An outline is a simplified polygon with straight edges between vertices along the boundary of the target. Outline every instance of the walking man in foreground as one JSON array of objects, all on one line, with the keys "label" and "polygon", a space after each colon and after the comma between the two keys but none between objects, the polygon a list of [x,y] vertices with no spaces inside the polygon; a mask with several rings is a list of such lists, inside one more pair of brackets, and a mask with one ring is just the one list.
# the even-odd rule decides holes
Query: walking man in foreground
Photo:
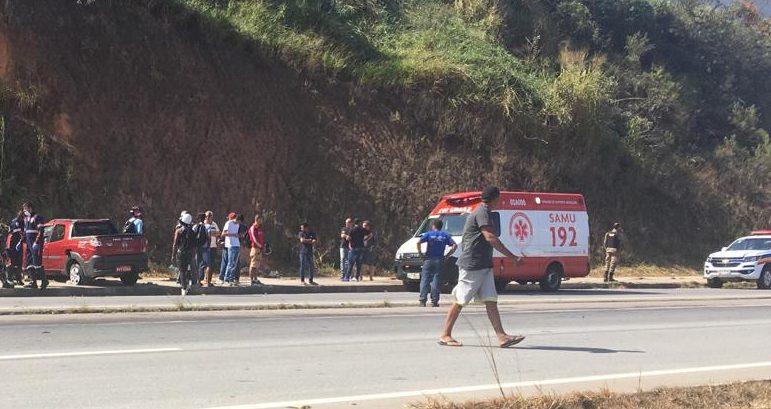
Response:
[{"label": "walking man in foreground", "polygon": [[[445,251],[447,247],[451,247],[449,253],[451,256],[457,248],[457,245],[449,234],[442,231],[443,223],[440,219],[433,221],[431,231],[422,234],[417,245],[418,252],[424,259],[421,276],[419,303],[425,308],[427,301],[430,286],[431,299],[433,308],[439,306],[442,265],[445,259]],[[427,243],[427,249],[424,255],[422,248],[423,243]]]},{"label": "walking man in foreground", "polygon": [[493,248],[521,264],[522,258],[515,255],[504,246],[494,232],[491,213],[500,203],[500,190],[496,187],[488,187],[482,193],[482,203],[468,217],[465,223],[462,242],[463,246],[462,253],[458,260],[459,274],[458,283],[452,291],[455,301],[448,313],[445,324],[444,331],[440,337],[438,343],[444,346],[461,346],[463,345],[452,337],[452,330],[463,307],[473,300],[485,303],[488,317],[498,338],[500,348],[506,348],[522,342],[526,337],[519,335],[513,336],[506,334],[503,328],[497,304],[497,294],[494,283],[493,264]]},{"label": "walking man in foreground", "polygon": [[603,245],[605,252],[605,267],[604,282],[618,282],[613,277],[618,261],[618,254],[621,247],[620,229],[621,229],[620,223],[614,223],[613,228],[604,235]]}]

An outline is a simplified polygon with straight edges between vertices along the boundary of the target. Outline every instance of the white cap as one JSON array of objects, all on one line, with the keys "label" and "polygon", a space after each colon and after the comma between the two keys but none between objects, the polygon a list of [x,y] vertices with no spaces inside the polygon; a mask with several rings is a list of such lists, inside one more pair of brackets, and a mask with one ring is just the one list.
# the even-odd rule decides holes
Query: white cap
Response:
[{"label": "white cap", "polygon": [[179,219],[182,223],[187,224],[192,224],[193,218],[192,214],[191,214],[187,212],[182,212]]}]

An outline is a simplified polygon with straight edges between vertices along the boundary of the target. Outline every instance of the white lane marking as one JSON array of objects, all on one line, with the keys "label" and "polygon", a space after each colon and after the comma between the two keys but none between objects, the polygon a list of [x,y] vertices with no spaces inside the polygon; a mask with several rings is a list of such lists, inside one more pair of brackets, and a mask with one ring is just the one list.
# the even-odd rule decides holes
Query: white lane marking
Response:
[{"label": "white lane marking", "polygon": [[664,370],[646,371],[600,375],[517,382],[448,388],[420,390],[362,395],[358,395],[277,402],[215,407],[206,409],[265,409],[308,406],[339,403],[422,397],[428,396],[493,390],[543,386],[627,379],[709,372],[714,372],[732,370],[771,367],[771,361],[755,363],[715,366],[698,367]]},{"label": "white lane marking", "polygon": [[34,354],[10,355],[0,356],[0,361],[15,360],[51,358],[89,356],[110,355],[133,354],[167,352],[177,352],[183,350],[180,348],[156,348],[154,349],[144,349],[122,350],[87,351],[79,352],[51,353]]}]

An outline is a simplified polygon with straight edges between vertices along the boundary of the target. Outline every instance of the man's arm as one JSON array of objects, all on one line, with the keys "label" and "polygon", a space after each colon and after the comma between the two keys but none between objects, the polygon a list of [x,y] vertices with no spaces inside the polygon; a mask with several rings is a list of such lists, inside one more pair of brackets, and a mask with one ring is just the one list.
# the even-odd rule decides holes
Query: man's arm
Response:
[{"label": "man's arm", "polygon": [[490,226],[482,226],[481,230],[485,239],[492,247],[500,252],[506,256],[514,259],[518,262],[523,258],[515,255],[505,247],[498,237],[495,234]]},{"label": "man's arm", "polygon": [[450,246],[450,250],[448,254],[448,257],[453,255],[456,251],[458,246],[457,245],[457,244],[453,242]]},{"label": "man's arm", "polygon": [[174,260],[174,256],[178,239],[179,233],[179,229],[175,229],[171,251],[171,257],[172,263]]}]

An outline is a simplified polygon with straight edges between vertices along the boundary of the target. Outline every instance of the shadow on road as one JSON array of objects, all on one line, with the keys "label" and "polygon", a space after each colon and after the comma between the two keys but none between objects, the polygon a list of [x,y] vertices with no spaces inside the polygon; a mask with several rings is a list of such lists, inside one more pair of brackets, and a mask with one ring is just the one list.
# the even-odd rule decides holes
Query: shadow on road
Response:
[{"label": "shadow on road", "polygon": [[522,350],[531,350],[554,351],[579,352],[584,352],[596,354],[630,353],[646,353],[645,351],[633,350],[618,350],[602,348],[582,347],[551,346],[542,346],[535,345],[531,346],[527,346],[515,348]]},{"label": "shadow on road", "polygon": [[499,292],[499,295],[524,295],[538,297],[538,296],[547,297],[561,296],[578,295],[603,295],[607,296],[612,295],[638,295],[642,294],[651,295],[662,294],[661,292],[647,291],[638,291],[627,289],[562,289],[555,293],[549,293],[534,289],[521,288],[519,289],[507,289],[503,292]]}]

